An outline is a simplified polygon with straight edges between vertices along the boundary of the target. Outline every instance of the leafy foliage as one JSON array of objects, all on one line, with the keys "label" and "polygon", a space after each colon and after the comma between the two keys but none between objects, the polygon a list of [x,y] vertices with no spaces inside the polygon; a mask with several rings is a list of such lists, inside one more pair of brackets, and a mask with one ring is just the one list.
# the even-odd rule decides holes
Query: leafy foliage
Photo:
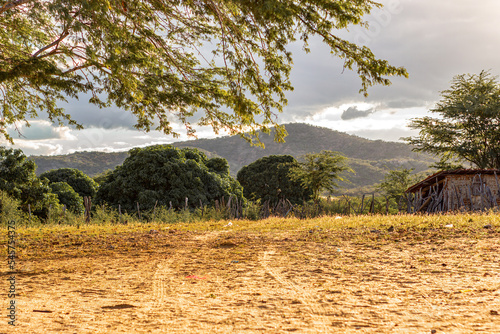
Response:
[{"label": "leafy foliage", "polygon": [[317,201],[322,190],[326,190],[332,192],[338,187],[337,180],[344,181],[343,177],[341,175],[343,172],[352,171],[347,164],[348,159],[337,152],[329,151],[322,151],[319,153],[312,153],[304,155],[298,167],[291,169],[290,174],[292,178],[301,182],[303,186],[313,191],[313,199]]},{"label": "leafy foliage", "polygon": [[171,126],[171,116],[186,124],[189,135],[194,132],[188,119],[198,110],[204,110],[197,124],[212,126],[213,130],[229,129],[233,134],[257,129],[268,130],[270,124],[276,127],[279,139],[285,131],[276,124],[275,112],[281,112],[287,101],[284,93],[292,89],[289,79],[293,58],[288,46],[299,37],[303,41],[305,51],[309,51],[307,42],[311,36],[319,36],[330,48],[332,53],[344,60],[344,67],[358,73],[364,94],[372,84],[389,85],[388,75],[408,76],[405,68],[390,66],[386,60],[377,59],[369,48],[342,39],[333,33],[352,24],[366,25],[362,17],[380,4],[371,0],[324,1],[317,0],[297,1],[266,0],[262,1],[239,0],[217,1],[103,1],[51,0],[46,1],[6,0],[0,8],[0,82],[3,119],[0,123],[0,132],[11,140],[5,129],[8,124],[37,117],[38,110],[46,110],[53,122],[65,122],[82,127],[56,103],[87,92],[90,96],[89,103],[102,107],[114,104],[120,108],[131,111],[137,118],[137,128],[149,131],[153,126],[167,134],[177,135]]},{"label": "leafy foliage", "polygon": [[379,190],[381,190],[387,196],[392,199],[399,200],[401,196],[403,196],[406,190],[416,182],[419,177],[411,175],[413,169],[402,168],[398,168],[390,171],[386,175],[383,181],[379,186]]},{"label": "leafy foliage", "polygon": [[68,183],[64,182],[55,182],[49,184],[50,187],[53,193],[56,194],[61,204],[66,205],[66,208],[73,213],[80,214],[84,212],[83,199]]},{"label": "leafy foliage", "polygon": [[99,186],[103,184],[106,180],[107,176],[113,171],[110,169],[104,171],[103,172],[98,174],[93,177],[93,179]]},{"label": "leafy foliage", "polygon": [[106,180],[99,189],[97,196],[97,202],[105,202],[116,208],[119,204],[122,209],[132,212],[137,210],[137,202],[141,209],[147,210],[152,209],[155,205],[169,207],[170,201],[175,208],[183,208],[185,204],[185,198],[188,198],[188,206],[193,207],[199,207],[201,202],[204,206],[224,197],[227,201],[231,195],[243,201],[243,191],[239,183],[229,175],[227,161],[219,158],[209,160],[206,155],[195,149],[179,149],[166,145],[158,145],[145,148],[136,148],[129,151],[130,156],[108,176]]},{"label": "leafy foliage", "polygon": [[261,200],[261,202],[269,200],[273,203],[277,202],[282,198],[287,199],[294,204],[309,200],[313,192],[303,186],[301,180],[293,180],[289,174],[291,169],[299,166],[295,158],[289,155],[272,155],[270,156],[261,158],[250,164],[242,168],[237,175],[237,179],[243,187],[245,197],[251,200]]},{"label": "leafy foliage", "polygon": [[456,159],[469,162],[479,168],[500,168],[500,84],[488,71],[483,71],[478,75],[459,75],[453,79],[451,88],[442,92],[442,98],[435,108],[430,111],[439,115],[438,118],[427,117],[414,119],[410,125],[411,128],[420,130],[418,137],[405,138],[409,143],[416,146],[416,150],[432,153],[442,158],[440,165],[446,167],[449,160],[456,165]]},{"label": "leafy foliage", "polygon": [[40,175],[40,178],[47,178],[51,183],[60,182],[65,182],[70,186],[77,192],[79,196],[84,197],[86,196],[93,197],[97,194],[98,184],[94,180],[79,170],[74,168],[62,168],[58,169],[45,172]]},{"label": "leafy foliage", "polygon": [[0,191],[0,225],[3,226],[7,225],[8,222],[13,221],[17,222],[25,219],[25,214],[20,210],[21,204],[19,200],[15,199],[9,195],[4,191]]},{"label": "leafy foliage", "polygon": [[7,149],[4,147],[0,147],[0,190],[2,190],[14,199],[19,200],[24,211],[27,212],[29,207],[33,213],[43,218],[47,217],[48,211],[51,206],[55,210],[59,208],[59,204],[56,195],[52,193],[47,180],[41,180],[35,175],[36,166],[34,162],[28,159],[20,149]]}]

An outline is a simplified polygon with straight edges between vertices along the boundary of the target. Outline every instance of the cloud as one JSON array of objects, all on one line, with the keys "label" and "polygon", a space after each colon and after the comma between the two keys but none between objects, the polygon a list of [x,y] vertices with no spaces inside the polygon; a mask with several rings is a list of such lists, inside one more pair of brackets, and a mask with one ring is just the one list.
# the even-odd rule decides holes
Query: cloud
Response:
[{"label": "cloud", "polygon": [[25,123],[16,126],[9,126],[7,131],[14,139],[27,140],[42,141],[58,139],[71,140],[77,139],[71,133],[70,128],[66,127],[57,127],[47,121],[36,121],[30,121],[29,125]]},{"label": "cloud", "polygon": [[343,120],[349,120],[359,118],[363,118],[368,116],[374,112],[374,109],[362,110],[360,110],[356,107],[350,107],[342,113],[341,118]]},{"label": "cloud", "polygon": [[101,109],[94,105],[86,102],[88,96],[84,95],[80,100],[69,100],[69,103],[62,105],[71,116],[80,124],[87,128],[93,127],[107,129],[113,129],[124,128],[133,129],[133,127],[136,123],[136,117],[128,111],[122,110],[115,106]]}]

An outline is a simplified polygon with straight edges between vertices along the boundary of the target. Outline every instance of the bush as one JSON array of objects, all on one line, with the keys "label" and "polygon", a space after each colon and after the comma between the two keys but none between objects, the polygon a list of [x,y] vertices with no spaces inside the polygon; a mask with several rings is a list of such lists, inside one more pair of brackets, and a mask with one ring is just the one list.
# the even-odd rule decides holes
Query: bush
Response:
[{"label": "bush", "polygon": [[60,204],[65,205],[68,210],[73,213],[80,214],[84,212],[83,198],[68,184],[65,182],[56,182],[49,185],[51,188],[53,193],[56,194],[59,200]]},{"label": "bush", "polygon": [[137,203],[139,203],[141,211],[148,211],[161,206],[168,207],[171,201],[174,208],[179,210],[185,208],[185,199],[188,198],[188,207],[193,209],[202,205],[212,205],[218,199],[233,196],[243,201],[243,190],[239,183],[229,175],[229,168],[226,160],[218,158],[209,160],[203,153],[195,149],[178,149],[168,145],[158,145],[149,147],[132,149],[124,163],[108,175],[105,181],[99,189],[96,199],[96,203],[106,203],[116,209],[120,206],[122,210],[131,214],[137,212]]},{"label": "bush", "polygon": [[76,193],[83,198],[86,196],[94,198],[97,192],[98,184],[91,178],[84,173],[77,169],[73,168],[62,168],[58,169],[52,170],[42,173],[40,176],[41,179],[46,178],[52,183],[64,182],[71,186]]},{"label": "bush", "polygon": [[27,218],[20,208],[21,204],[19,200],[17,200],[10,196],[4,191],[0,191],[0,223],[2,226],[7,225],[9,221],[22,222]]},{"label": "bush", "polygon": [[263,203],[269,201],[274,205],[281,199],[286,199],[294,204],[301,203],[310,199],[312,195],[312,191],[303,187],[300,180],[293,180],[290,176],[290,171],[294,168],[298,167],[299,165],[295,158],[289,155],[273,155],[261,158],[250,164],[242,168],[237,175],[237,179],[243,187],[244,196],[253,201],[259,200]]}]

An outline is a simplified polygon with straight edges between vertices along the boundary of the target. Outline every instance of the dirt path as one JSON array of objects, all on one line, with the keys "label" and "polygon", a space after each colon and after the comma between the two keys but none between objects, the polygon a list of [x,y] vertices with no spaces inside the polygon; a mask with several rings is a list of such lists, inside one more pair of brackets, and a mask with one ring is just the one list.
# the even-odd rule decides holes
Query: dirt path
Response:
[{"label": "dirt path", "polygon": [[[444,240],[424,239],[419,241],[399,239],[395,242],[384,240],[366,242],[328,236],[314,239],[303,233],[260,234],[244,233],[198,233],[177,232],[126,236],[113,236],[97,242],[59,244],[38,242],[34,251],[18,261],[18,324],[14,331],[4,321],[0,323],[0,333],[291,333],[432,333],[500,333],[500,238],[496,234],[482,239],[460,236]],[[3,270],[1,290],[5,292],[7,273]]]},{"label": "dirt path", "polygon": [[[283,262],[276,259],[276,253],[275,249],[270,251],[264,251],[259,261],[266,272],[270,274],[281,286],[274,290],[281,296],[287,296],[293,299],[291,304],[302,304],[309,311],[304,316],[312,318],[308,330],[318,333],[325,333],[329,332],[329,326],[331,322],[326,315],[327,311],[322,305],[321,301],[318,302],[317,297],[317,292],[312,290],[310,284],[300,285],[294,282],[293,278],[288,278],[283,275],[282,272],[287,270],[286,261],[284,262],[285,267],[283,268],[276,267],[276,263],[283,264]],[[286,312],[283,312],[284,316],[286,317]]]}]

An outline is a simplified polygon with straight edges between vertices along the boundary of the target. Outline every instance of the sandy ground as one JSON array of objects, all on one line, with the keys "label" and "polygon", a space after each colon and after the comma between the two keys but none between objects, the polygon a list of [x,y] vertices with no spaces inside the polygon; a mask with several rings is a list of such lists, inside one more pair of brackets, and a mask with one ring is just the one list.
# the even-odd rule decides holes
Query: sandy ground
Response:
[{"label": "sandy ground", "polygon": [[[49,240],[19,240],[24,247],[17,264],[17,327],[8,326],[6,318],[0,323],[0,333],[330,333],[500,333],[500,233],[494,233],[481,237],[463,234],[445,238],[431,234],[411,235],[376,231],[364,237],[339,236],[332,232],[319,230],[276,233],[152,231],[142,233],[116,234],[104,237],[59,235]],[[3,267],[0,291],[7,291],[8,274]],[[6,315],[7,300],[4,293],[3,311]]]}]

